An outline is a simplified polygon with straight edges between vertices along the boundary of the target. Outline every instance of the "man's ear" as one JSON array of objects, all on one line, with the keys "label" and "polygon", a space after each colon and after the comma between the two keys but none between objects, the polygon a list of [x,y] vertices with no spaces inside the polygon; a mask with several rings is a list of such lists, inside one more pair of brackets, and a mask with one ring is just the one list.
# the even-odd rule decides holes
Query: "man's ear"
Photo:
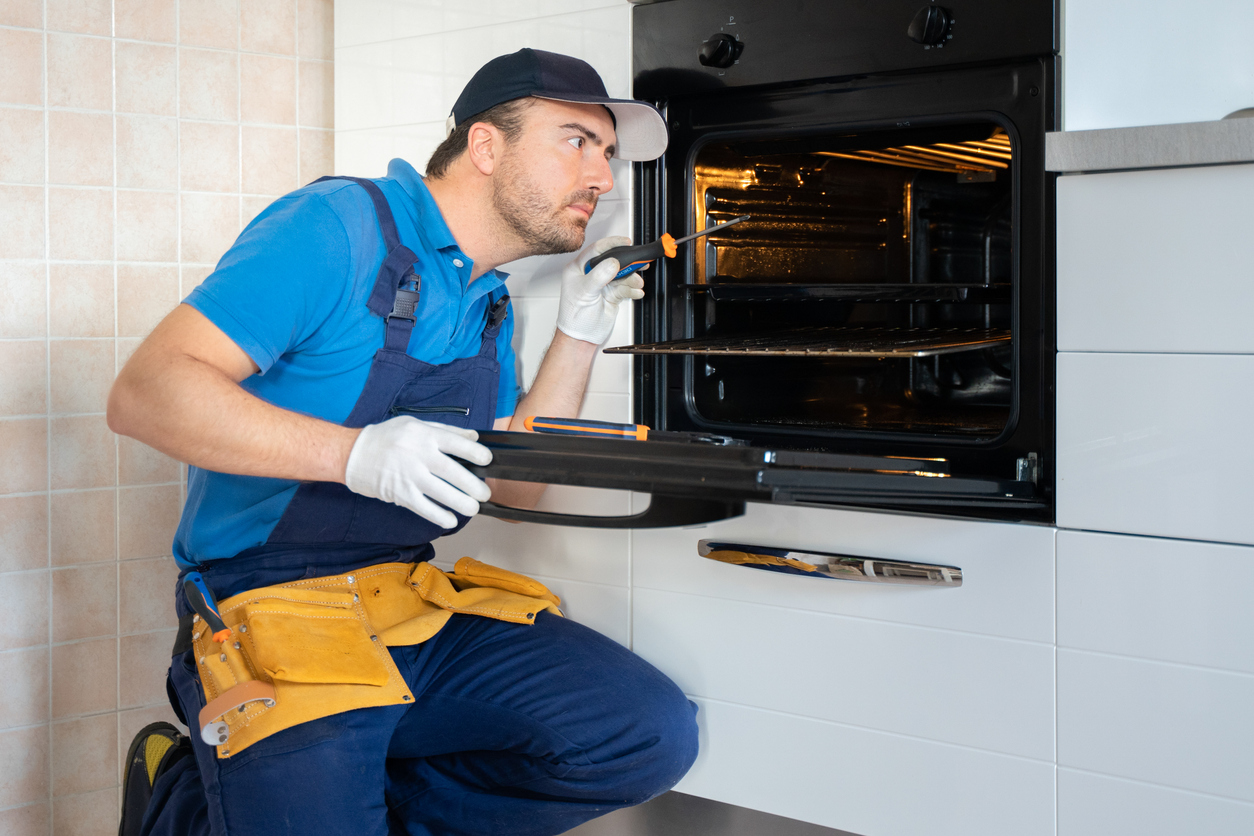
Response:
[{"label": "man's ear", "polygon": [[498,161],[504,138],[496,127],[484,122],[476,122],[470,127],[468,135],[467,153],[469,161],[483,176],[490,176],[493,172]]}]

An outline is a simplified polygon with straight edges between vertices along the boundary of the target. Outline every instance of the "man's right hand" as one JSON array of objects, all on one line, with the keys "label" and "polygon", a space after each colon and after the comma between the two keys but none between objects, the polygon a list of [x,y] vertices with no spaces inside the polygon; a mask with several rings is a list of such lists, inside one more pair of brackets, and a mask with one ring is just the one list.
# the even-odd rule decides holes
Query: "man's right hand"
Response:
[{"label": "man's right hand", "polygon": [[454,456],[482,466],[491,462],[492,452],[478,441],[476,431],[401,416],[363,428],[350,452],[345,473],[345,484],[353,492],[400,505],[446,529],[453,528],[457,523],[456,517],[437,502],[466,516],[474,516],[479,510],[479,503],[489,500],[491,492],[488,486],[451,457]]}]

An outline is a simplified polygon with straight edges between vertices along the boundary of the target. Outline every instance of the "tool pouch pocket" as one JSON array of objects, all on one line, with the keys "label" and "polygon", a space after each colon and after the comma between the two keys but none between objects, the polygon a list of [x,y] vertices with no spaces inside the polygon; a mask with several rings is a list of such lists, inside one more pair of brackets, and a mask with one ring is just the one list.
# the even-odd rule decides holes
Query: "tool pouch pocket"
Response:
[{"label": "tool pouch pocket", "polygon": [[219,758],[228,758],[276,732],[313,720],[354,709],[412,703],[413,698],[383,642],[374,634],[354,583],[342,588],[308,590],[278,587],[254,590],[220,603],[223,619],[234,635],[221,645],[214,641],[202,621],[193,635],[193,645],[207,704],[199,719],[204,739],[216,745]]},{"label": "tool pouch pocket", "polygon": [[272,680],[292,683],[385,686],[389,679],[389,670],[363,621],[351,608],[351,595],[344,595],[333,605],[287,602],[276,608],[263,601],[245,608],[248,628],[247,641],[251,657],[264,676]]}]

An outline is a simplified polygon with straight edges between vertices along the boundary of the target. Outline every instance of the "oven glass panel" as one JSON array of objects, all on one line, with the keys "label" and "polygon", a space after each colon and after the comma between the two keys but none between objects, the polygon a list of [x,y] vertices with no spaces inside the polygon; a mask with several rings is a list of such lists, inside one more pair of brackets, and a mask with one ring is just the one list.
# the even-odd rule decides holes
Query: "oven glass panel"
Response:
[{"label": "oven glass panel", "polygon": [[816,431],[948,434],[975,439],[996,437],[1008,426],[1013,396],[1013,153],[1011,140],[999,125],[984,123],[912,130],[772,140],[714,141],[699,149],[693,169],[693,232],[745,214],[751,218],[689,244],[687,279],[674,288],[686,301],[686,331],[668,342],[619,348],[628,353],[691,355],[691,408],[709,424]]}]

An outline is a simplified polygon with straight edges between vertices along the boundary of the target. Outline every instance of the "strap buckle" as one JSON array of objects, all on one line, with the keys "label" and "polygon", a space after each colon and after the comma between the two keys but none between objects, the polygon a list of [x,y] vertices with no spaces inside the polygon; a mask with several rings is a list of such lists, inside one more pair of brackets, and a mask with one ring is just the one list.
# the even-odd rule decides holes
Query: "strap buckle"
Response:
[{"label": "strap buckle", "polygon": [[408,320],[416,324],[416,311],[420,298],[421,276],[414,275],[412,280],[403,281],[401,287],[397,290],[392,309],[387,316],[388,320],[395,318]]},{"label": "strap buckle", "polygon": [[508,313],[509,295],[505,295],[500,298],[492,307],[489,311],[488,316],[488,327],[493,328],[498,327],[505,319]]}]

